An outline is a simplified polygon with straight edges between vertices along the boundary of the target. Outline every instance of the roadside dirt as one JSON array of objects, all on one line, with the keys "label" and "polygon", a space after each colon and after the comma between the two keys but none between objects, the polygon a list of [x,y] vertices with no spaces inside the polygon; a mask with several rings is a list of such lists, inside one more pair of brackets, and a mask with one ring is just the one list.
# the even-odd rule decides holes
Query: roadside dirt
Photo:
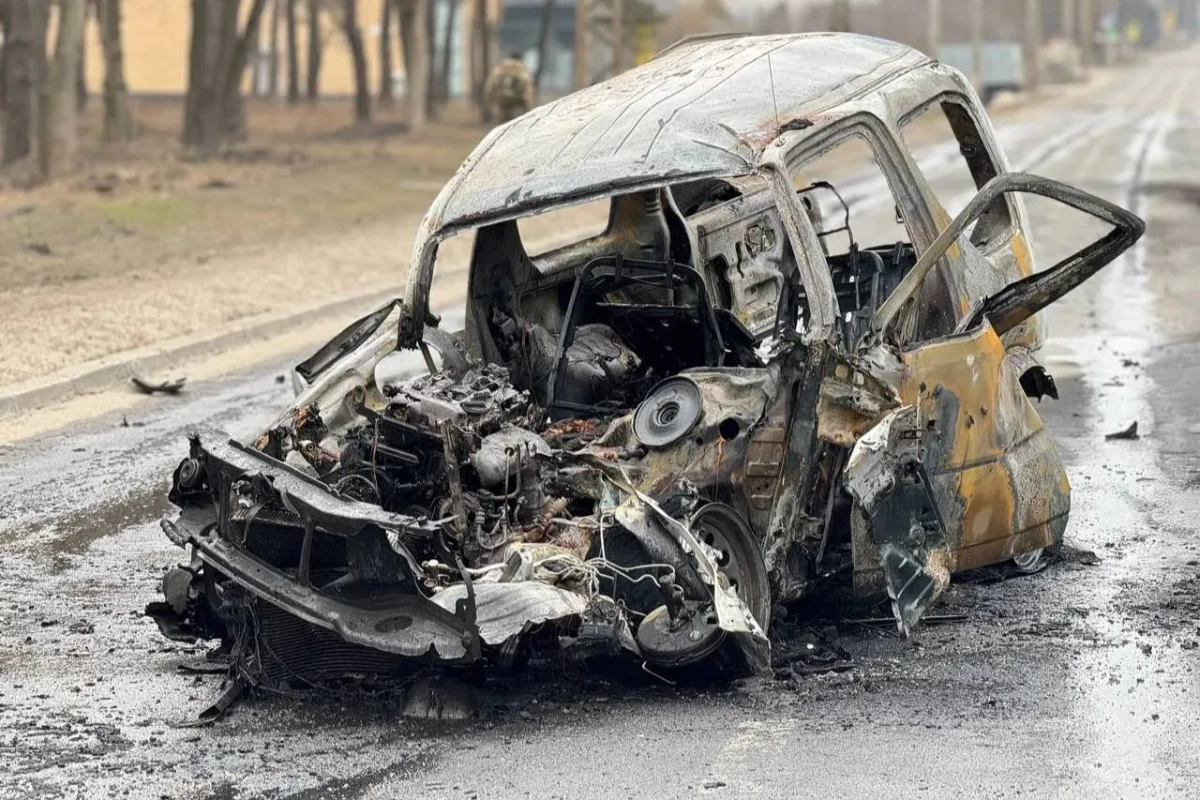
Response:
[{"label": "roadside dirt", "polygon": [[[97,148],[85,154],[86,168],[67,182],[28,191],[7,191],[0,196],[0,332],[6,344],[0,359],[0,384],[16,382],[106,354],[221,325],[240,318],[305,305],[389,282],[401,286],[412,233],[430,200],[485,130],[463,109],[453,108],[419,137],[405,136],[402,122],[385,112],[369,127],[346,127],[349,110],[341,105],[294,109],[252,106],[249,139],[214,159],[193,161],[177,146],[179,103],[142,100],[134,107],[141,135],[127,148]],[[20,165],[0,178],[11,189],[23,180]],[[95,141],[86,129],[82,139]]]}]

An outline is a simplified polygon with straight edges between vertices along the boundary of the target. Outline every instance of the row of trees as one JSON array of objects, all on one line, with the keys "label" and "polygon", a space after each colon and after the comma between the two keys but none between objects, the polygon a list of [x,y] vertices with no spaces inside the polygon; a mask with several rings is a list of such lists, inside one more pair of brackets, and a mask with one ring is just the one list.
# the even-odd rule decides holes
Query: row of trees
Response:
[{"label": "row of trees", "polygon": [[83,84],[83,35],[90,15],[96,17],[105,61],[104,96],[104,138],[118,142],[129,138],[133,131],[125,82],[120,30],[121,0],[58,0],[58,17],[53,51],[49,51],[48,38],[51,4],[48,0],[0,0],[0,28],[3,34],[3,50],[0,56],[0,109],[4,118],[3,164],[8,164],[36,155],[39,176],[50,180],[67,170],[74,161],[77,143],[76,116],[86,100],[86,90]]},{"label": "row of trees", "polygon": [[[487,0],[449,0],[440,31],[435,29],[430,0],[385,0],[380,4],[379,34],[379,85],[375,93],[370,85],[359,0],[252,0],[246,13],[241,0],[192,0],[192,31],[189,60],[189,78],[183,137],[186,144],[208,150],[245,135],[245,124],[241,87],[248,60],[261,46],[261,27],[269,12],[267,52],[269,63],[267,94],[278,95],[282,67],[287,103],[316,102],[320,96],[320,77],[323,60],[323,36],[330,27],[344,37],[354,73],[354,119],[364,123],[372,118],[373,96],[382,106],[392,104],[395,94],[393,57],[397,43],[403,58],[405,81],[405,118],[410,130],[419,130],[448,98],[452,51],[449,43],[469,2],[474,23],[470,32],[472,100],[483,109],[483,89],[488,71],[497,59],[494,21],[489,17]],[[302,47],[299,35],[301,18],[307,26],[307,43]],[[305,51],[306,74],[301,85],[300,52]],[[547,18],[556,0],[543,0]],[[279,36],[282,28],[286,46],[280,47]],[[439,40],[444,43],[440,49],[432,45]]]},{"label": "row of trees", "polygon": [[[260,31],[270,0],[253,0],[243,15],[242,0],[192,0],[192,31],[189,54],[189,74],[183,137],[185,144],[209,150],[245,135],[242,80],[250,57],[259,45]],[[429,114],[430,49],[429,0],[387,0],[382,5],[380,45],[381,83],[379,94],[381,102],[390,102],[395,90],[392,84],[392,53],[398,31],[407,79],[406,118],[411,129],[422,128]],[[303,0],[308,30],[306,92],[308,101],[318,100],[324,24],[332,23],[345,37],[355,80],[354,118],[361,123],[370,120],[373,106],[358,0]],[[278,36],[280,15],[287,40],[286,95],[290,103],[301,103],[298,28],[301,0],[274,0],[271,11],[271,37]],[[273,62],[279,43],[271,42]]]},{"label": "row of trees", "polygon": [[[241,138],[247,133],[242,81],[251,58],[261,50],[262,27],[269,25],[273,93],[279,84],[279,31],[286,37],[285,60],[286,99],[291,103],[319,100],[324,34],[344,35],[355,78],[354,116],[360,122],[371,119],[373,103],[389,104],[396,93],[392,75],[394,47],[399,44],[406,76],[405,116],[410,129],[420,129],[446,97],[451,47],[435,48],[430,44],[439,37],[446,43],[459,20],[460,5],[472,3],[473,95],[480,103],[487,70],[495,60],[494,27],[486,12],[487,0],[452,0],[444,31],[435,31],[428,0],[385,0],[381,6],[379,56],[381,74],[377,93],[371,90],[358,0],[190,0],[190,34],[182,140],[188,146],[209,152]],[[41,178],[50,180],[69,169],[77,156],[76,115],[87,97],[83,77],[83,44],[90,20],[95,20],[104,56],[104,138],[123,142],[134,135],[125,80],[121,20],[121,0],[0,0],[0,31],[4,36],[0,61],[0,111],[3,115],[3,164],[34,158]],[[302,87],[299,54],[305,47],[306,73]],[[299,43],[300,19],[306,23],[308,42]]]}]

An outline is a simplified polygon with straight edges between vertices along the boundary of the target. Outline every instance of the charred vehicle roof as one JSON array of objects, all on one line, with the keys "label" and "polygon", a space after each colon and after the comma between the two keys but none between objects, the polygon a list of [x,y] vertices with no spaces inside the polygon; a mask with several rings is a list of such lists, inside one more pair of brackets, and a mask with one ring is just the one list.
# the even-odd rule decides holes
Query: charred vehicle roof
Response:
[{"label": "charred vehicle roof", "polygon": [[[312,684],[347,674],[403,674],[414,661],[485,662],[511,670],[531,652],[624,659],[658,670],[768,671],[772,609],[838,584],[890,601],[900,631],[908,633],[956,572],[1010,560],[1028,568],[1061,539],[1070,506],[1069,481],[1032,400],[1057,391],[1038,359],[1037,313],[1117,257],[1143,233],[1140,219],[1114,205],[1054,181],[1010,172],[978,100],[961,75],[902,45],[843,33],[711,39],[682,44],[627,74],[534,110],[492,132],[436,199],[419,232],[406,296],[357,321],[297,368],[297,400],[251,443],[202,431],[173,475],[170,499],[181,511],[162,528],[191,558],[164,578],[164,599],[148,609],[168,637],[221,639],[240,677],[268,685]],[[930,106],[944,111],[977,190],[953,219],[930,187],[899,132],[906,120]],[[1056,264],[1032,267],[1022,193],[1044,196],[1110,224],[1110,233]],[[806,178],[815,159],[849,141],[864,143],[884,177],[855,191],[895,214],[899,240],[855,225],[856,208],[832,182]],[[466,267],[464,331],[447,331],[428,305],[442,239],[470,228],[474,236]],[[597,198],[610,203],[605,229],[533,255],[517,220]]]},{"label": "charred vehicle roof", "polygon": [[849,113],[853,101],[929,61],[924,55],[902,44],[844,33],[753,37],[717,37],[680,43],[637,69],[534,109],[511,124],[495,129],[474,151],[434,204],[429,215],[436,229],[463,225],[501,213],[516,214],[553,203],[702,177],[752,173],[764,149],[787,129],[808,127],[824,115]]}]

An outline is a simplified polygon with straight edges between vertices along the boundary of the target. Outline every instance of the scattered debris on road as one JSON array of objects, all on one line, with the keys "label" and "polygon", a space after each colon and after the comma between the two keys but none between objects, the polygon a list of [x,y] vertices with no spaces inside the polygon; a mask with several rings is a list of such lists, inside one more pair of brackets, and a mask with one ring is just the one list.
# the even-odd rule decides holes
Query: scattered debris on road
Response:
[{"label": "scattered debris on road", "polygon": [[[922,617],[922,623],[928,625],[934,625],[967,621],[968,616],[964,614],[944,614],[942,615],[926,615]],[[894,625],[895,620],[891,617],[877,617],[873,618],[848,619],[843,621],[847,624],[868,625]]]},{"label": "scattered debris on road", "polygon": [[1134,421],[1126,428],[1120,431],[1110,433],[1105,435],[1105,439],[1110,441],[1115,440],[1136,440],[1140,439],[1138,431],[1138,422]]},{"label": "scattered debris on road", "polygon": [[183,377],[157,382],[150,381],[140,377],[135,376],[130,379],[132,384],[136,387],[138,391],[144,394],[150,395],[159,393],[171,395],[177,394],[184,388],[187,378]]},{"label": "scattered debris on road", "polygon": [[407,687],[400,714],[405,717],[420,719],[455,720],[467,719],[479,715],[478,703],[472,696],[471,690],[462,683],[444,675],[433,675],[420,678]]},{"label": "scattered debris on road", "polygon": [[[295,404],[248,445],[209,431],[196,435],[173,476],[170,499],[181,511],[162,531],[191,558],[164,578],[164,600],[147,609],[171,639],[221,639],[239,686],[323,686],[349,675],[410,676],[415,660],[486,665],[512,676],[536,653],[583,661],[626,661],[668,682],[694,671],[765,674],[782,662],[798,673],[849,668],[835,632],[799,629],[772,653],[772,611],[839,584],[889,599],[898,631],[907,636],[956,573],[1012,560],[1024,572],[1040,568],[1042,552],[1060,542],[1070,504],[1067,476],[1031,399],[1058,395],[1053,380],[1035,360],[1040,338],[1033,316],[1113,260],[1142,235],[1142,220],[1110,203],[1052,180],[1001,171],[986,116],[961,76],[900,45],[850,35],[733,38],[681,45],[635,71],[536,109],[495,131],[436,199],[418,236],[407,296],[357,320],[297,368]],[[834,137],[858,135],[863,114],[901,115],[940,102],[955,124],[980,192],[941,232],[921,222],[948,217],[928,191],[889,192],[914,178],[892,161],[878,199],[909,223],[911,241],[858,244],[839,189],[801,176]],[[1035,272],[1008,194],[1043,195],[1112,225],[1110,234],[1055,265]],[[596,236],[531,257],[516,220],[599,196],[611,202],[609,226]],[[465,332],[447,333],[428,307],[440,241],[473,228]],[[905,149],[894,120],[879,120],[887,150]],[[661,105],[655,116],[626,114],[630,96]],[[740,66],[725,72],[690,68],[717,55]],[[821,205],[840,207],[841,222],[824,223]],[[831,233],[850,240],[844,255],[830,251]],[[762,82],[778,78],[783,91],[763,93]],[[445,703],[413,701],[427,715]],[[417,357],[423,374],[397,366]]]},{"label": "scattered debris on road", "polygon": [[[804,625],[798,625],[786,619],[779,619],[772,633],[772,665],[776,679],[783,679],[795,675],[799,676],[848,671],[856,665],[852,657],[842,646],[837,627],[831,625],[820,628]],[[889,618],[889,623],[895,624],[894,619]]]}]

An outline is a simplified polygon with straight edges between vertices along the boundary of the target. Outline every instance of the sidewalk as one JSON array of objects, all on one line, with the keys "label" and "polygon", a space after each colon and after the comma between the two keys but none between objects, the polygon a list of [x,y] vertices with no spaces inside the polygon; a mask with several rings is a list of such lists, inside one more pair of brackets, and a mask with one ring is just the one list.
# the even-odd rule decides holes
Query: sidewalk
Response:
[{"label": "sidewalk", "polygon": [[[414,236],[422,216],[407,214],[395,222],[377,223],[343,234],[329,234],[207,258],[202,264],[169,264],[152,275],[105,277],[0,294],[0,334],[6,346],[0,352],[0,378],[19,378],[0,387],[0,416],[28,411],[69,396],[95,391],[127,380],[134,375],[179,374],[184,361],[237,347],[255,349],[264,361],[303,347],[316,347],[352,319],[403,292]],[[533,251],[546,250],[603,230],[607,208],[590,204],[521,223]],[[472,238],[458,235],[439,247],[439,270],[431,298],[434,308],[442,308],[462,298]],[[244,353],[236,366],[245,367],[254,354]]]},{"label": "sidewalk", "polygon": [[[69,275],[45,284],[32,283],[0,294],[0,417],[122,382],[132,373],[178,372],[182,360],[254,343],[265,361],[281,353],[270,339],[299,330],[335,330],[359,312],[402,292],[414,235],[423,209],[434,195],[443,177],[428,173],[408,182],[403,211],[393,220],[347,223],[341,230],[290,237],[275,243],[260,243],[149,264],[112,275],[90,275],[76,281]],[[583,229],[594,230],[603,225],[604,209],[592,205],[522,222],[522,231],[537,251],[579,237]],[[992,115],[999,120],[1019,118],[1083,97],[1112,82],[1116,70],[1095,70],[1087,83],[1048,87],[1029,97],[1015,98]],[[463,269],[440,270],[432,302],[438,308],[459,301],[466,287]],[[467,236],[444,243],[438,259],[466,266],[470,244]],[[175,222],[184,230],[190,222],[186,217]]]}]

